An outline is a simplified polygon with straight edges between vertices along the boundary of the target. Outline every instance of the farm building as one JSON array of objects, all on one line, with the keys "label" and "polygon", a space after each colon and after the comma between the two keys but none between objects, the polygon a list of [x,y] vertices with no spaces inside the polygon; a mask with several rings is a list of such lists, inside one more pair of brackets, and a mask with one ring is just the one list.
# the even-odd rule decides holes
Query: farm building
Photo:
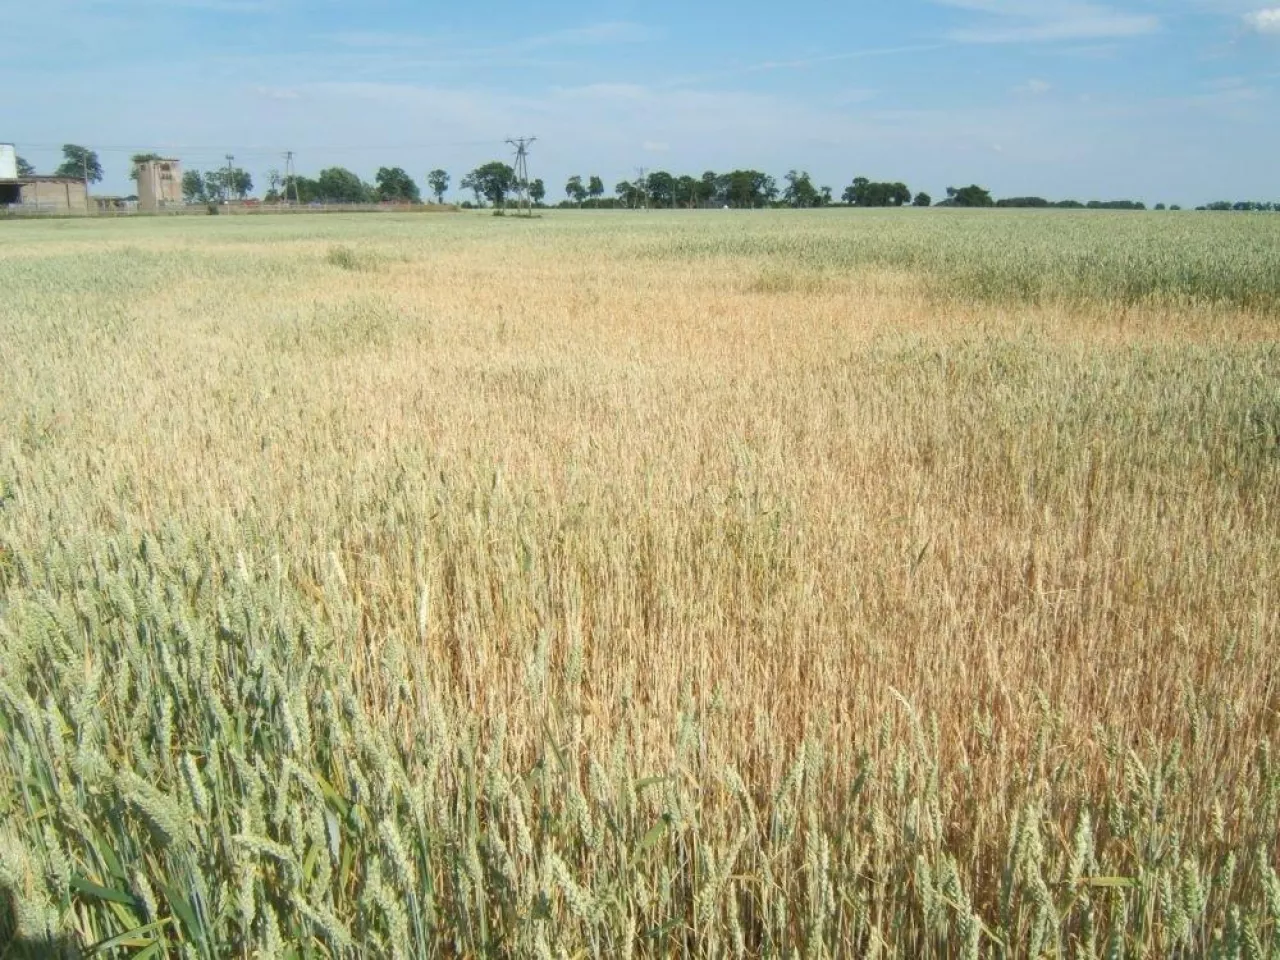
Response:
[{"label": "farm building", "polygon": [[139,164],[137,181],[138,191],[138,207],[144,211],[155,211],[171,206],[179,206],[183,205],[181,162],[172,158],[163,158]]},{"label": "farm building", "polygon": [[52,176],[19,175],[15,150],[12,144],[0,144],[0,209],[12,208],[51,213],[86,213],[88,205],[88,196],[86,184],[82,179]]},{"label": "farm building", "polygon": [[33,174],[22,178],[18,173],[18,155],[11,143],[0,143],[0,210],[11,209],[38,211],[47,214],[83,214],[88,211],[88,190],[83,180],[75,177],[37,177]]},{"label": "farm building", "polygon": [[28,176],[17,178],[0,178],[0,210],[5,208],[44,213],[87,213],[87,193],[84,181],[76,178],[49,176]]}]

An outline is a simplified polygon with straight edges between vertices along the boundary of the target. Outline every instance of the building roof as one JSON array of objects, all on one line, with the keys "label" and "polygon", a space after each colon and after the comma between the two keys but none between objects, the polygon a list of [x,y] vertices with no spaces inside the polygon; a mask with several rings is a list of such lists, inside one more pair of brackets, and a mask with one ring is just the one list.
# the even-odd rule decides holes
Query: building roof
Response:
[{"label": "building roof", "polygon": [[83,178],[51,175],[31,175],[15,178],[8,178],[0,179],[0,184],[7,185],[20,185],[34,183],[71,183],[80,184],[84,183]]}]

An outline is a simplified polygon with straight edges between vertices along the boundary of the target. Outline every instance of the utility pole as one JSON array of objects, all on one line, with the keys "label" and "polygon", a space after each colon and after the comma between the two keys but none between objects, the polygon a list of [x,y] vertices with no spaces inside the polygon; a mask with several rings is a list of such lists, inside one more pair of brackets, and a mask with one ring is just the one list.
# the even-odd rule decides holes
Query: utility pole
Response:
[{"label": "utility pole", "polygon": [[641,209],[648,209],[648,199],[647,168],[643,167],[637,167],[637,180],[636,185],[640,194]]},{"label": "utility pole", "polygon": [[225,157],[227,161],[227,172],[224,187],[224,202],[229,202],[230,196],[234,189],[233,172],[233,162],[234,158],[232,154],[226,154]]},{"label": "utility pole", "polygon": [[294,201],[300,205],[300,196],[296,181],[296,173],[293,160],[294,152],[290,150],[285,152],[284,156],[285,160],[285,182],[283,199],[287,203],[289,199],[289,194],[290,188],[292,186]]},{"label": "utility pole", "polygon": [[517,213],[523,205],[528,216],[532,217],[532,207],[528,192],[529,185],[527,159],[529,146],[536,141],[536,137],[509,139],[505,142],[515,148],[515,172],[517,203]]}]

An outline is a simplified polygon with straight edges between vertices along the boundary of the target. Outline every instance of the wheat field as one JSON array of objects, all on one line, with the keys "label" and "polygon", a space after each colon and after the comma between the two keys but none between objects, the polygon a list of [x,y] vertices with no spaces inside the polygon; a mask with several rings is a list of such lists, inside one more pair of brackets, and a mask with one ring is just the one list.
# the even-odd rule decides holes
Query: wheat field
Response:
[{"label": "wheat field", "polygon": [[812,212],[550,213],[541,218],[349,216],[0,223],[0,956],[275,957],[1274,957],[1280,954],[1280,346],[1280,218],[1210,215],[837,210]]}]

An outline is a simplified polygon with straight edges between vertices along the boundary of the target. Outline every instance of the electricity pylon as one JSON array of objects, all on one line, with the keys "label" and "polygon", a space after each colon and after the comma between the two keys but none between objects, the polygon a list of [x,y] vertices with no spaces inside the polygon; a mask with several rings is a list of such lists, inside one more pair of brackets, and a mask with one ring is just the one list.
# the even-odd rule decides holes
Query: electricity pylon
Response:
[{"label": "electricity pylon", "polygon": [[517,213],[523,207],[528,216],[532,217],[532,206],[528,191],[529,183],[527,161],[528,147],[536,141],[536,137],[508,139],[506,142],[516,149],[514,168],[517,203]]}]

